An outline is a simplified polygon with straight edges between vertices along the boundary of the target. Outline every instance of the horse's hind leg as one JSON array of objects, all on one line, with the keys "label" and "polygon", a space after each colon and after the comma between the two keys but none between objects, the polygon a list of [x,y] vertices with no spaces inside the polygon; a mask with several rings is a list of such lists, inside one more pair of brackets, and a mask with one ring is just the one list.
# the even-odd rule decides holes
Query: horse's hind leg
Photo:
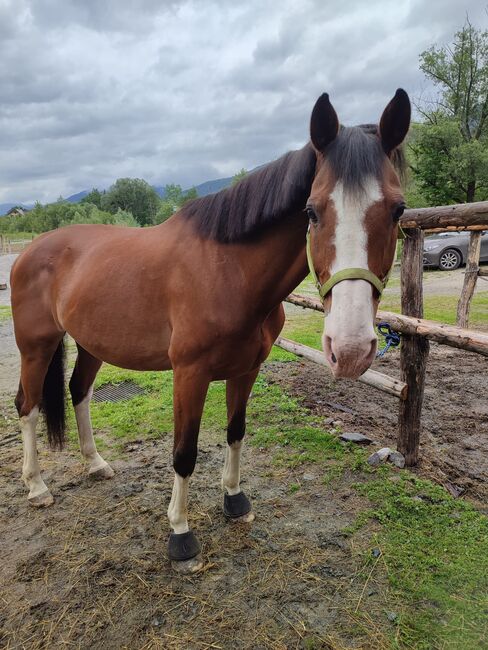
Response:
[{"label": "horse's hind leg", "polygon": [[90,415],[90,403],[93,392],[93,384],[97,373],[103,363],[77,344],[78,354],[69,386],[75,413],[79,437],[81,453],[88,464],[88,475],[96,479],[108,479],[113,477],[114,472],[107,462],[103,459],[97,451],[94,439]]},{"label": "horse's hind leg", "polygon": [[[30,504],[37,507],[50,506],[53,502],[53,497],[48,489],[41,476],[37,452],[36,428],[39,415],[39,409],[43,399],[43,388],[47,373],[53,357],[57,352],[57,346],[62,344],[58,339],[49,344],[45,342],[41,345],[34,347],[28,351],[24,349],[21,354],[21,378],[19,388],[15,402],[20,418],[20,426],[23,443],[23,466],[22,477],[29,490],[28,499]],[[62,446],[62,438],[58,438],[58,445]]]},{"label": "horse's hind leg", "polygon": [[226,391],[228,422],[227,431],[227,445],[222,478],[222,484],[224,491],[224,514],[233,521],[250,522],[255,518],[251,508],[251,503],[240,487],[240,460],[242,445],[246,424],[246,408],[249,396],[259,371],[258,367],[253,371],[240,377],[227,380]]}]

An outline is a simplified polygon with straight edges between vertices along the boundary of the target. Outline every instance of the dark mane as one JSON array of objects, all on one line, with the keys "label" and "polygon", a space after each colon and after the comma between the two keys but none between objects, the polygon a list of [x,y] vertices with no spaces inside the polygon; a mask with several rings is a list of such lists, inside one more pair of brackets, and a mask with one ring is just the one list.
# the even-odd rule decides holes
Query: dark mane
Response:
[{"label": "dark mane", "polygon": [[[201,236],[228,243],[240,241],[258,235],[275,223],[305,207],[314,177],[316,165],[316,153],[309,142],[303,149],[287,153],[277,160],[262,167],[245,177],[235,185],[217,193],[190,201],[181,210],[182,214],[193,222]],[[378,134],[378,125],[367,124],[354,127],[341,127],[337,136],[323,153],[337,179],[353,191],[362,191],[364,179],[369,176],[380,177],[385,157]],[[403,181],[406,164],[401,146],[393,154],[391,160]]]},{"label": "dark mane", "polygon": [[222,242],[234,242],[258,235],[271,225],[303,208],[309,195],[315,173],[316,155],[310,143],[301,149],[288,153],[277,160],[262,167],[245,177],[235,185],[217,193],[193,200],[183,207],[182,213],[194,222],[198,231],[202,236],[212,238]]}]

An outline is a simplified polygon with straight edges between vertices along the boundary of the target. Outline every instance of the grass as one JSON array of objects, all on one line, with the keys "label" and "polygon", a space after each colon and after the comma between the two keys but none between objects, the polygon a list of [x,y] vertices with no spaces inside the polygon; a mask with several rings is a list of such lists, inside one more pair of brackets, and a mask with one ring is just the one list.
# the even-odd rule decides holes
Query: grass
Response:
[{"label": "grass", "polygon": [[[450,324],[455,324],[456,320],[456,313],[459,296],[455,295],[426,295],[424,298],[424,318]],[[474,295],[471,303],[469,323],[471,328],[486,328],[488,321],[488,291],[483,291]],[[400,300],[400,296],[385,296],[381,303],[381,309],[401,313]]]},{"label": "grass", "polygon": [[12,314],[11,307],[8,305],[0,305],[0,323],[6,322],[12,318]]},{"label": "grass", "polygon": [[38,236],[38,233],[27,232],[23,231],[11,232],[6,232],[0,231],[0,232],[6,239],[11,240],[31,240]]},{"label": "grass", "polygon": [[370,515],[382,525],[374,543],[381,549],[391,588],[391,596],[399,608],[399,628],[395,646],[427,650],[432,648],[473,650],[488,647],[488,519],[465,502],[453,499],[440,487],[419,479],[406,471],[394,476],[385,476],[357,485],[358,492],[370,499],[374,507]]}]

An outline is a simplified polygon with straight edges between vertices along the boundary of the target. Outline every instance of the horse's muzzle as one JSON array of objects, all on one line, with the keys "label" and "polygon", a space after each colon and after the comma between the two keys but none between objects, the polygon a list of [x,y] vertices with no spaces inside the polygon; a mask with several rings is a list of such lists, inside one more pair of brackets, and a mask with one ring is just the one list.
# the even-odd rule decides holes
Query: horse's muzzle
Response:
[{"label": "horse's muzzle", "polygon": [[333,339],[325,334],[323,341],[323,347],[326,359],[333,373],[335,378],[343,378],[356,379],[366,371],[371,365],[376,355],[377,345],[377,341],[376,337],[372,339],[368,338],[363,340],[353,339]]}]

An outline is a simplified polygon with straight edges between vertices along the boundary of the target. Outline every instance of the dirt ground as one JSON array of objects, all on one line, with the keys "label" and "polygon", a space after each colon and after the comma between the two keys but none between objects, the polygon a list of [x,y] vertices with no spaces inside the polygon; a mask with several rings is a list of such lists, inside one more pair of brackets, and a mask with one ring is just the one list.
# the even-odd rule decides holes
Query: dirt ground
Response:
[{"label": "dirt ground", "polygon": [[[21,448],[17,438],[2,442],[0,521],[2,532],[2,561],[0,565],[0,646],[8,648],[224,648],[365,648],[350,635],[362,624],[354,612],[356,604],[366,598],[372,619],[385,621],[384,590],[372,579],[364,591],[365,576],[357,573],[357,556],[367,544],[369,535],[362,535],[362,542],[347,540],[342,529],[353,522],[360,504],[349,483],[359,477],[345,476],[332,490],[325,487],[315,466],[303,467],[296,471],[271,467],[269,452],[247,448],[243,466],[243,487],[252,499],[257,518],[251,526],[228,523],[221,512],[222,497],[219,482],[223,456],[223,444],[203,440],[191,492],[191,524],[201,540],[206,566],[202,573],[192,578],[174,575],[166,556],[167,523],[165,512],[171,491],[170,437],[154,443],[128,443],[125,459],[113,462],[116,475],[112,481],[93,483],[84,475],[79,456],[66,452],[55,454],[41,451],[44,474],[57,502],[46,511],[29,508],[20,478]],[[378,638],[378,648],[383,647],[383,631],[373,623],[367,638]],[[300,493],[290,493],[290,481],[302,483]]]},{"label": "dirt ground", "polygon": [[[462,489],[466,495],[483,501],[488,495],[488,360],[483,356],[449,348],[431,343],[427,370],[425,395],[422,415],[421,460],[418,472],[446,485],[450,483]],[[281,364],[269,364],[268,375],[294,395],[302,398],[304,404],[325,419],[324,424],[331,426],[335,424],[345,431],[356,431],[369,436],[384,446],[396,447],[398,402],[396,398],[359,383],[345,380],[336,383],[329,373],[314,364],[299,361],[284,372]],[[381,359],[377,359],[371,367],[391,376],[399,377],[399,350],[391,350]]]}]

